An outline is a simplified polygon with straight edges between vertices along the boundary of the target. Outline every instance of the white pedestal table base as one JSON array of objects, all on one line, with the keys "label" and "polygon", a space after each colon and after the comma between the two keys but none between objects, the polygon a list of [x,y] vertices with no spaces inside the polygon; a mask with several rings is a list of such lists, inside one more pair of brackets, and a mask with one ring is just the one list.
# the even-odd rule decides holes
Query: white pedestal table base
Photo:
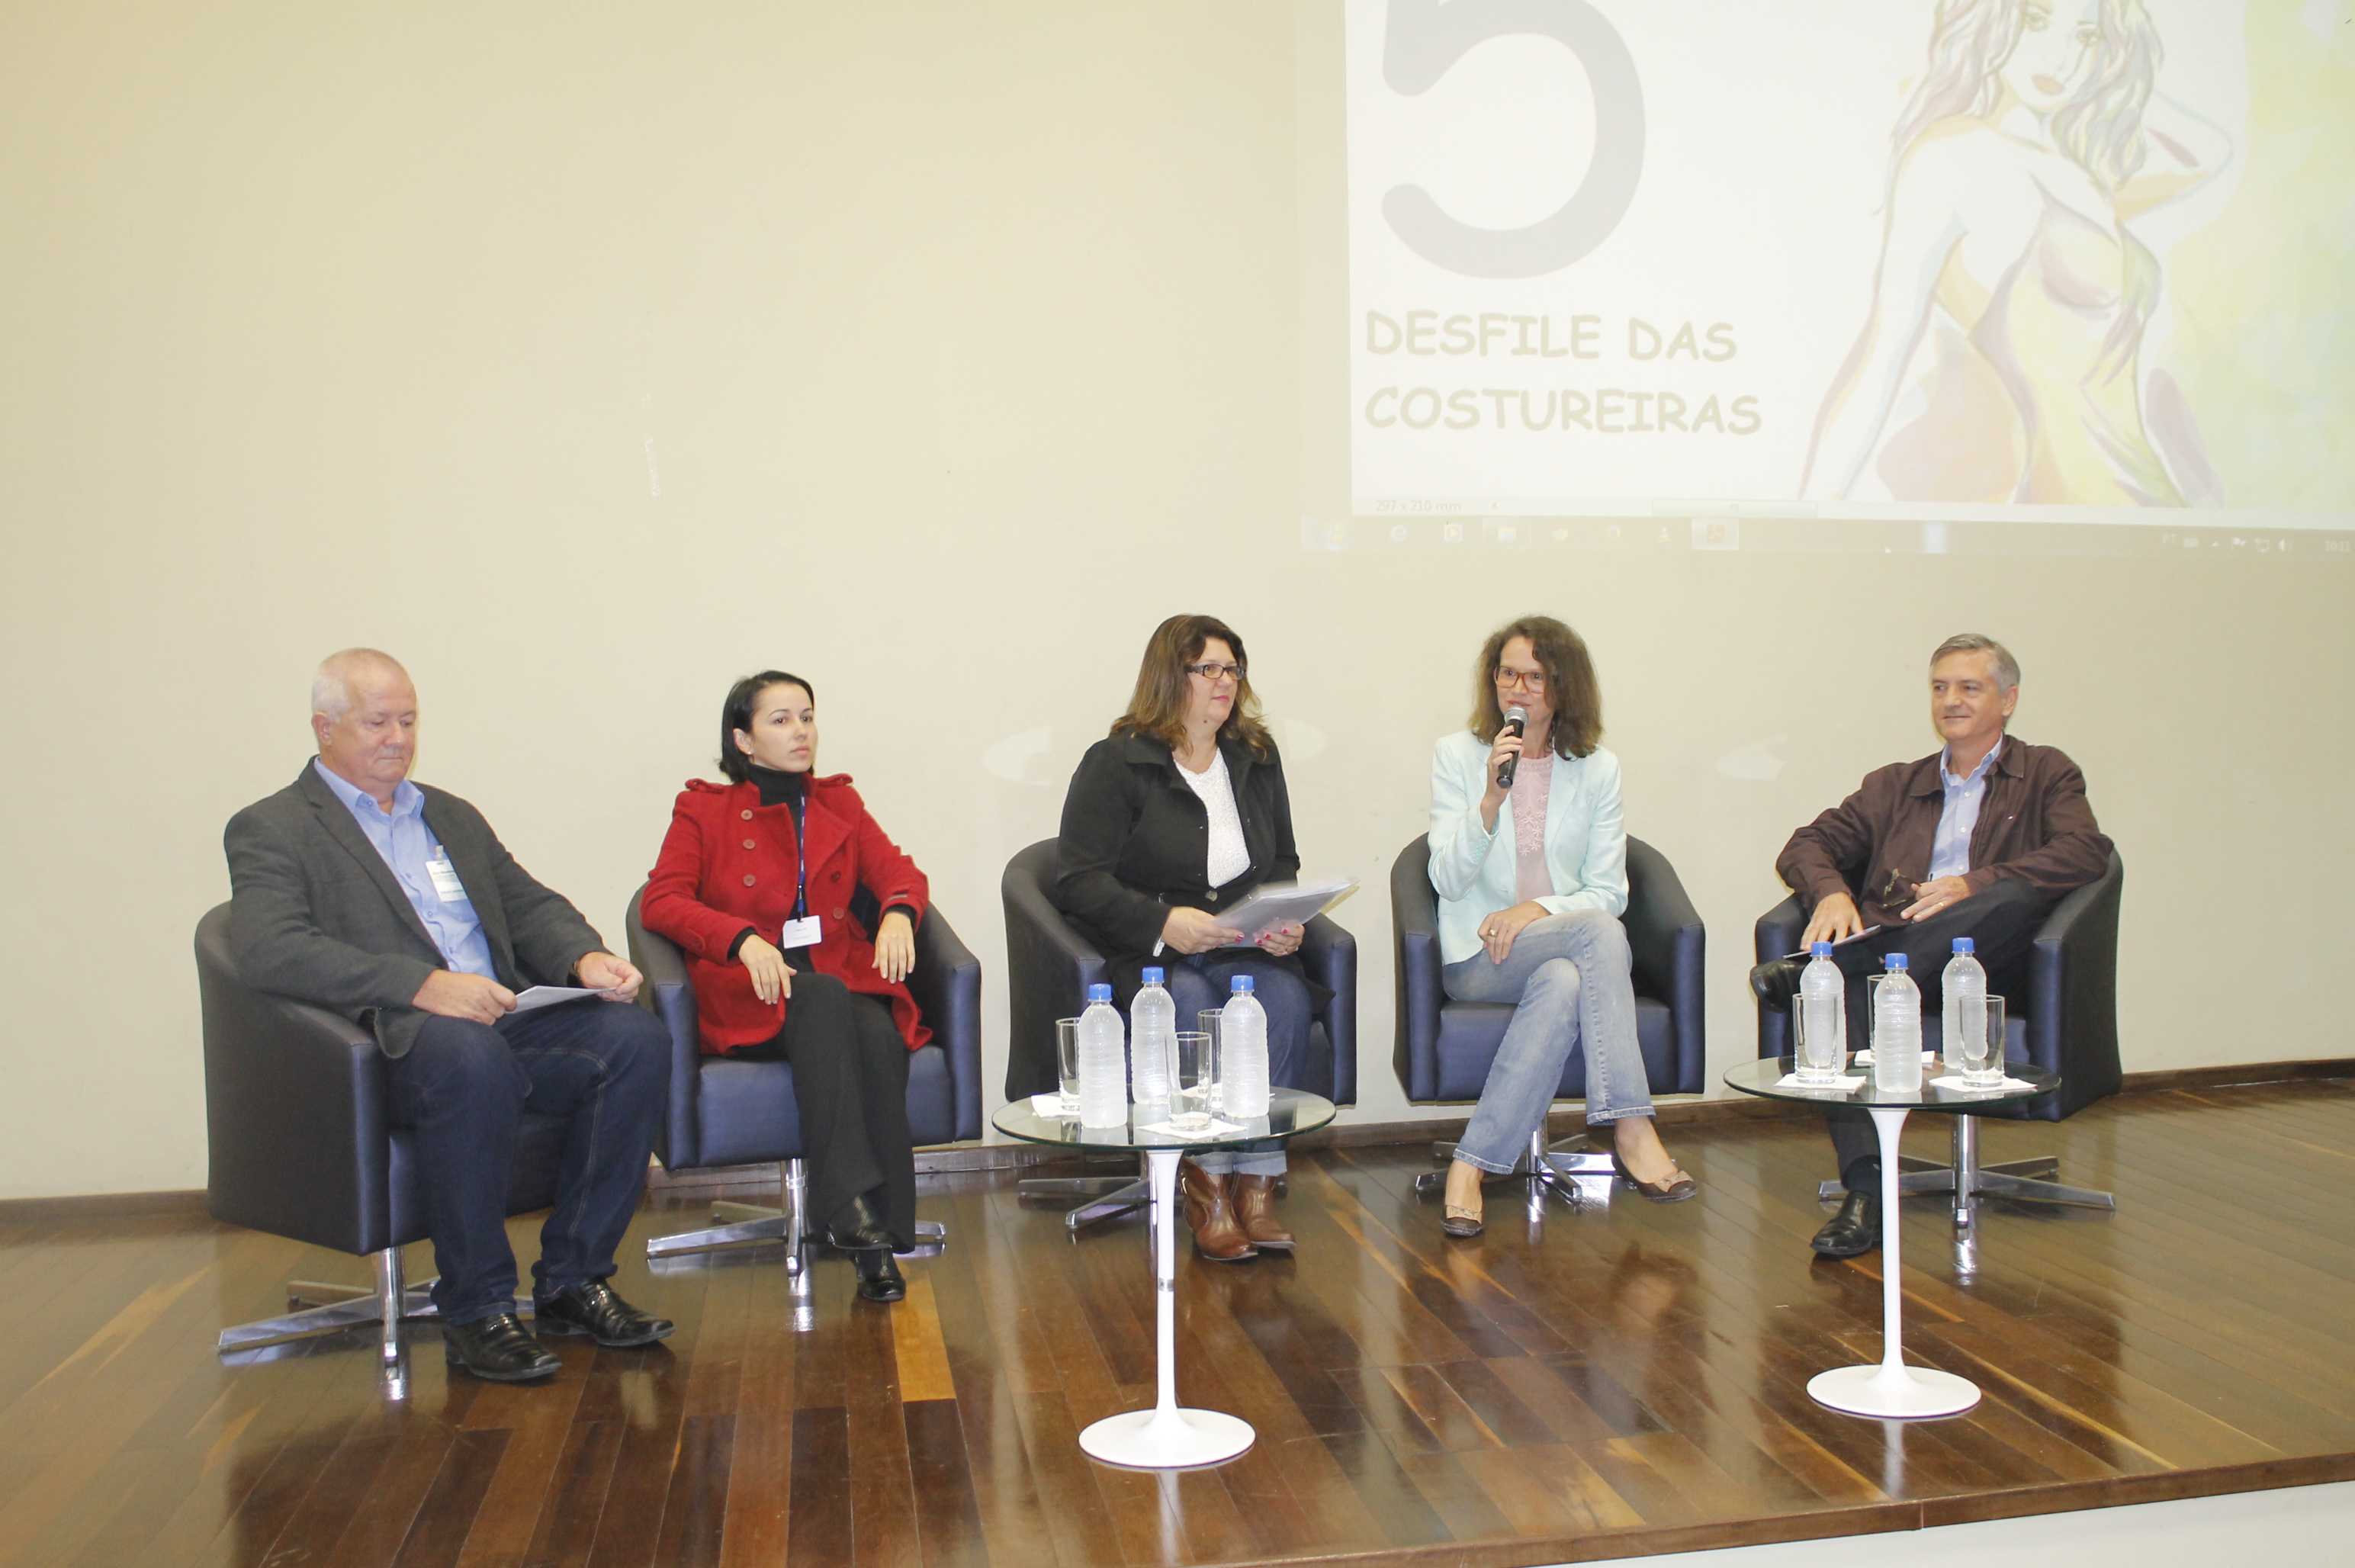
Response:
[{"label": "white pedestal table base", "polygon": [[1177,1170],[1182,1149],[1148,1149],[1151,1189],[1150,1213],[1157,1300],[1156,1322],[1157,1402],[1154,1409],[1120,1414],[1093,1423],[1080,1434],[1080,1446],[1092,1457],[1108,1464],[1135,1468],[1169,1469],[1216,1464],[1241,1455],[1255,1442],[1255,1430],[1246,1422],[1223,1413],[1178,1407],[1176,1402],[1174,1341],[1175,1294],[1174,1199]]},{"label": "white pedestal table base", "polygon": [[1969,1409],[1978,1402],[1981,1391],[1968,1380],[1934,1369],[1907,1367],[1902,1360],[1899,1147],[1905,1107],[1870,1107],[1881,1147],[1884,1337],[1884,1355],[1880,1364],[1853,1366],[1823,1372],[1808,1381],[1809,1396],[1829,1408],[1854,1414],[1877,1417],[1923,1417],[1949,1415]]}]

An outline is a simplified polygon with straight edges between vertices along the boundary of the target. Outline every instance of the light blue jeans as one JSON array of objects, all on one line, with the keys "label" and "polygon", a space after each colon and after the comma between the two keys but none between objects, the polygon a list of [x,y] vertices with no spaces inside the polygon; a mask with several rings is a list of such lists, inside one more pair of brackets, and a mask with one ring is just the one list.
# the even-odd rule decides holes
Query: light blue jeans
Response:
[{"label": "light blue jeans", "polygon": [[1518,1004],[1455,1157],[1494,1174],[1507,1174],[1527,1151],[1530,1134],[1541,1125],[1559,1088],[1565,1062],[1573,1050],[1585,1051],[1588,1123],[1654,1115],[1636,1036],[1630,950],[1620,921],[1597,910],[1543,917],[1522,927],[1506,961],[1497,965],[1484,952],[1445,966],[1442,974],[1447,994],[1458,1000]]}]

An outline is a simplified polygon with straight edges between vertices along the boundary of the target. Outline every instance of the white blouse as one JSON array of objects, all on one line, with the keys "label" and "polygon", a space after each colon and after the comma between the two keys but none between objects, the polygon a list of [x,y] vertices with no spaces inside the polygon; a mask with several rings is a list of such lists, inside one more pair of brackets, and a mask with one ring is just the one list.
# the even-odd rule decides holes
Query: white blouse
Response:
[{"label": "white blouse", "polygon": [[1180,764],[1178,771],[1202,801],[1208,816],[1207,883],[1216,889],[1245,873],[1251,862],[1223,752],[1218,752],[1210,768],[1199,774]]}]

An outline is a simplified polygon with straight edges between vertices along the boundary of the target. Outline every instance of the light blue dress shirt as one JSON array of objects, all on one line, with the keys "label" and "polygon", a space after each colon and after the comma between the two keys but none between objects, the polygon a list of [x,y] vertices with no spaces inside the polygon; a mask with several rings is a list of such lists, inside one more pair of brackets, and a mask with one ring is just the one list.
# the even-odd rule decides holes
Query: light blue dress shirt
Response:
[{"label": "light blue dress shirt", "polygon": [[330,771],[315,758],[314,767],[326,786],[343,802],[395,877],[452,970],[497,978],[487,939],[470,899],[464,895],[447,901],[437,894],[429,862],[447,859],[445,850],[422,816],[423,792],[405,778],[395,791],[392,812],[385,813],[368,795]]},{"label": "light blue dress shirt", "polygon": [[2003,741],[2000,737],[1966,778],[1958,778],[1947,769],[1952,748],[1941,750],[1939,773],[1944,794],[1943,810],[1934,837],[1933,854],[1928,874],[1930,879],[1963,875],[1970,869],[1969,848],[1985,793],[1986,776],[2002,751]]}]

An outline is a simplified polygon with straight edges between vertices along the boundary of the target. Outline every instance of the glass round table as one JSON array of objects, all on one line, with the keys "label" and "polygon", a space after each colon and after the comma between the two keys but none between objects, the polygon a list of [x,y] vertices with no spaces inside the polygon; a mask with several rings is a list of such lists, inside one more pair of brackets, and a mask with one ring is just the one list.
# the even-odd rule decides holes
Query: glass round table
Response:
[{"label": "glass round table", "polygon": [[1957,1413],[1976,1404],[1981,1392],[1971,1381],[1936,1369],[1906,1366],[1902,1359],[1900,1235],[1899,1140],[1905,1118],[1912,1112],[1957,1113],[2008,1104],[2041,1096],[2060,1086],[2060,1077],[2017,1060],[2004,1062],[2005,1083],[1984,1089],[1963,1086],[1956,1068],[1949,1084],[1937,1082],[1949,1076],[1934,1056],[1924,1055],[1922,1087],[1908,1092],[1877,1089],[1869,1064],[1843,1067],[1841,1083],[1820,1087],[1796,1082],[1793,1057],[1764,1058],[1741,1063],[1723,1074],[1723,1083],[1737,1091],[1770,1099],[1865,1108],[1875,1124],[1881,1152],[1884,1347],[1880,1364],[1845,1367],[1818,1373],[1806,1385],[1812,1398],[1830,1408],[1855,1414],[1880,1417],[1925,1417]]},{"label": "glass round table", "polygon": [[1208,1133],[1180,1133],[1168,1126],[1169,1106],[1162,1104],[1132,1104],[1124,1125],[1082,1128],[1077,1117],[1039,1114],[1030,1101],[1017,1101],[999,1109],[991,1119],[998,1130],[1017,1139],[1094,1152],[1136,1151],[1147,1157],[1150,1180],[1150,1239],[1157,1293],[1156,1329],[1157,1399],[1154,1408],[1110,1417],[1089,1425],[1079,1436],[1083,1452],[1105,1463],[1135,1468],[1168,1469],[1219,1464],[1245,1451],[1256,1438],[1249,1423],[1222,1413],[1178,1406],[1175,1385],[1175,1253],[1174,1196],[1178,1161],[1187,1153],[1233,1147],[1270,1139],[1281,1140],[1324,1127],[1337,1113],[1331,1101],[1302,1091],[1272,1089],[1268,1115],[1249,1119],[1219,1116]]}]

